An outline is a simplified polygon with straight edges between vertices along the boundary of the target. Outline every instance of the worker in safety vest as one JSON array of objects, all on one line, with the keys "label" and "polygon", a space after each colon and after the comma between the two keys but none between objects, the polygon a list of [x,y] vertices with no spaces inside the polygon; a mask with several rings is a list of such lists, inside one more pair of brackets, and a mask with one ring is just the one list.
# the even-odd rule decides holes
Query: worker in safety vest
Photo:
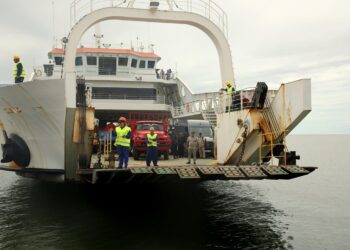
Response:
[{"label": "worker in safety vest", "polygon": [[116,140],[114,144],[117,148],[117,152],[119,156],[119,164],[118,168],[123,168],[123,164],[125,169],[128,167],[128,162],[130,146],[130,140],[132,132],[130,127],[126,126],[126,118],[120,116],[119,121],[118,120],[119,125],[116,129]]},{"label": "worker in safety vest", "polygon": [[[236,86],[233,82],[233,86],[230,81],[226,81],[226,88],[219,89],[222,91],[226,91],[226,93],[227,93],[225,97],[226,105],[226,111],[231,110],[233,110],[233,108],[236,104],[237,100],[235,99],[236,87]],[[239,99],[238,102],[240,103]]]},{"label": "worker in safety vest", "polygon": [[220,90],[225,91],[228,93],[226,94],[232,94],[236,91],[236,87],[234,83],[233,86],[230,81],[226,81],[226,88],[223,88]]},{"label": "worker in safety vest", "polygon": [[146,162],[148,167],[150,167],[151,162],[153,162],[153,164],[156,168],[158,165],[158,154],[157,150],[158,142],[158,136],[155,132],[154,126],[150,128],[150,132],[151,133],[147,134],[146,143],[147,141],[147,151]]},{"label": "worker in safety vest", "polygon": [[21,83],[23,82],[26,75],[26,73],[24,69],[23,65],[20,61],[20,57],[17,55],[16,54],[13,58],[15,65],[13,72],[14,80],[15,78],[15,83]]}]

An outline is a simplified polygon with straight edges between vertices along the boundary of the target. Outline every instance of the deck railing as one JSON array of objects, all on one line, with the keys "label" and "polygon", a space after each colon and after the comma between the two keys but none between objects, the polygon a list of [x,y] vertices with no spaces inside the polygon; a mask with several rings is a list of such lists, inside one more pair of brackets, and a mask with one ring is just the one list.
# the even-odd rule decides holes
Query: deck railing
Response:
[{"label": "deck railing", "polygon": [[229,94],[225,92],[221,95],[220,99],[220,103],[218,113],[222,113],[236,111],[251,108],[252,106],[252,101],[254,94],[255,88],[248,88],[236,92],[236,93]]},{"label": "deck railing", "polygon": [[219,108],[220,101],[219,103],[219,98],[208,98],[206,99],[193,101],[193,102],[186,103],[183,105],[175,107],[172,108],[172,112],[174,117],[184,116],[186,115],[198,113],[207,112],[212,112],[210,111],[217,113],[217,112]]},{"label": "deck railing", "polygon": [[[232,94],[230,94],[224,93],[220,98],[219,113],[223,113],[241,110],[245,109],[256,108],[255,105],[254,101],[255,87],[251,87],[249,88],[243,89]],[[271,104],[271,100],[276,96],[277,90],[269,90],[266,97],[263,108],[269,108]]]},{"label": "deck railing", "polygon": [[[206,98],[199,100],[183,104],[182,106],[174,107],[172,110],[174,116],[184,116],[196,113],[211,112],[219,113],[223,113],[232,112],[245,109],[254,108],[253,98],[255,91],[255,86],[250,88],[243,89],[232,94],[229,94],[225,92],[220,93],[217,97],[213,98]],[[272,99],[277,92],[273,90],[269,90],[264,106],[266,108],[270,106],[270,99]]]},{"label": "deck railing", "polygon": [[[158,9],[163,10],[167,10],[185,12],[194,13],[205,17],[214,23],[223,33],[228,38],[228,18],[226,13],[220,6],[216,4],[214,0],[158,0],[155,2],[159,2],[159,5]],[[109,7],[131,8],[146,9],[150,9],[150,0],[81,0],[75,0],[71,3],[70,10],[70,17],[71,27],[73,27],[81,18],[90,13],[96,10]]]}]

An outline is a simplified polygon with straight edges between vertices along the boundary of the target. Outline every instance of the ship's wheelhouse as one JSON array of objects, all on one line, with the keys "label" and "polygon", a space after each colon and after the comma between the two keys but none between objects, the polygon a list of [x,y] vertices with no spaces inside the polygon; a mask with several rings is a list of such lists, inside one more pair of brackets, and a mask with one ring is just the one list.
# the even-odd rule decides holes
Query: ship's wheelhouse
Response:
[{"label": "ship's wheelhouse", "polygon": [[[76,71],[78,75],[83,75],[87,77],[119,77],[152,76],[156,76],[156,66],[161,58],[153,52],[139,52],[129,49],[116,49],[94,48],[78,48],[76,59],[75,58]],[[64,50],[56,48],[49,52],[49,58],[53,63],[55,73],[60,73],[64,64]]]}]

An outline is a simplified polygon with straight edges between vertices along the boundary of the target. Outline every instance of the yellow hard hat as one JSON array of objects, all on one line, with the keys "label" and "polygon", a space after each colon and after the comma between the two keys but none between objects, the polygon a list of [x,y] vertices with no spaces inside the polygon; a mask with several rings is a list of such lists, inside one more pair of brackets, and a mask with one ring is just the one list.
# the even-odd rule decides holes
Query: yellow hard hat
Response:
[{"label": "yellow hard hat", "polygon": [[18,59],[19,61],[20,57],[19,55],[14,55],[13,57],[13,61],[14,60]]},{"label": "yellow hard hat", "polygon": [[156,128],[152,127],[151,126],[150,131],[155,131],[155,129]]},{"label": "yellow hard hat", "polygon": [[231,84],[230,81],[226,81],[226,85],[230,85]]}]

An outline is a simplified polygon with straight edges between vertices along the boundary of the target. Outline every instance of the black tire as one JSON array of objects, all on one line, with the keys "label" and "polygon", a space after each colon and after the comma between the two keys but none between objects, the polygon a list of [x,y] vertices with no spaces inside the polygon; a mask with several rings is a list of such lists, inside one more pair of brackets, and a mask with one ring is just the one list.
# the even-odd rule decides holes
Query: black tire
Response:
[{"label": "black tire", "polygon": [[169,151],[165,151],[164,154],[164,160],[169,160]]},{"label": "black tire", "polygon": [[[27,167],[30,163],[31,158],[30,151],[27,144],[26,143],[22,138],[15,134],[11,134],[9,138],[6,138],[6,143],[2,145],[3,153],[2,152],[3,158],[0,163],[7,163],[13,161],[19,166],[22,167]],[[7,137],[6,132],[4,132],[6,136]]]},{"label": "black tire", "polygon": [[133,149],[133,156],[134,160],[139,160],[139,155],[140,155],[138,151],[135,149]]}]

